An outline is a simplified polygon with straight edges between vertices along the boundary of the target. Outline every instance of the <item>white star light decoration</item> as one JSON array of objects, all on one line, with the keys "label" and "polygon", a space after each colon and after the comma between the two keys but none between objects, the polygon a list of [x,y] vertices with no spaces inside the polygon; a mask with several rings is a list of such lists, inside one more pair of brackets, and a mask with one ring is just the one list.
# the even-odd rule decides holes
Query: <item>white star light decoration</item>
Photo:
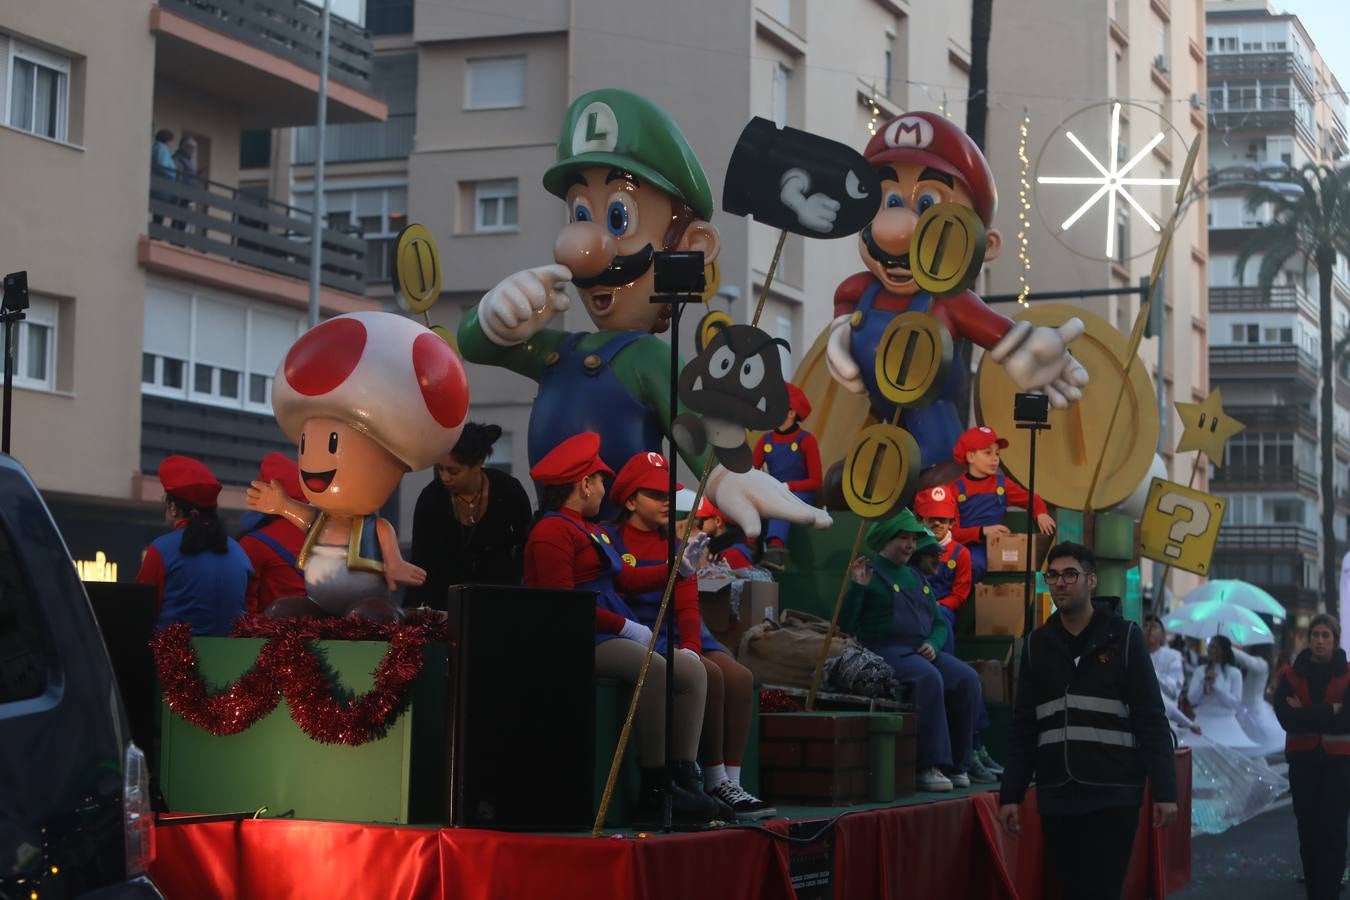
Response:
[{"label": "white star light decoration", "polygon": [[1161,232],[1160,226],[1129,192],[1128,188],[1140,186],[1177,186],[1180,180],[1175,178],[1148,178],[1124,177],[1133,169],[1166,137],[1160,130],[1140,151],[1122,165],[1118,165],[1119,126],[1121,103],[1113,104],[1107,157],[1110,161],[1110,169],[1106,168],[1070,130],[1065,132],[1067,138],[1100,173],[1100,177],[1072,177],[1040,176],[1037,180],[1040,184],[1099,185],[1098,189],[1073,213],[1060,224],[1060,231],[1067,231],[1105,195],[1108,203],[1106,223],[1105,255],[1113,258],[1117,194],[1129,203],[1155,232]]}]

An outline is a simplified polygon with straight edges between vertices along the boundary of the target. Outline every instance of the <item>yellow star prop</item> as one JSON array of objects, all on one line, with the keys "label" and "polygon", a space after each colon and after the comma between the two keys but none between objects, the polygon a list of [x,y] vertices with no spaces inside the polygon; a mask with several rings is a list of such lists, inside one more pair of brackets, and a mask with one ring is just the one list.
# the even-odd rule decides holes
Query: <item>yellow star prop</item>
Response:
[{"label": "yellow star prop", "polygon": [[1192,450],[1203,451],[1216,466],[1223,463],[1225,445],[1228,439],[1246,428],[1243,424],[1225,413],[1222,407],[1221,389],[1215,389],[1202,403],[1189,403],[1175,402],[1174,406],[1182,421],[1185,430],[1176,448],[1177,452]]}]

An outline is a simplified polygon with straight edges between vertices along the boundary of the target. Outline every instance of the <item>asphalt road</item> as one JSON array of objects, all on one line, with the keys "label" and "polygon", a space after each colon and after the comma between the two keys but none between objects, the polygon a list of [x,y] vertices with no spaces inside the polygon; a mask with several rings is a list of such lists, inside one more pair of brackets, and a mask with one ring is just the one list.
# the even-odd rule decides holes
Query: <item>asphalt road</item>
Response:
[{"label": "asphalt road", "polygon": [[1219,835],[1196,836],[1192,846],[1192,880],[1184,890],[1169,896],[1178,900],[1245,900],[1250,897],[1265,900],[1299,900],[1305,897],[1304,886],[1295,880],[1301,870],[1295,822],[1287,797],[1265,813]]}]

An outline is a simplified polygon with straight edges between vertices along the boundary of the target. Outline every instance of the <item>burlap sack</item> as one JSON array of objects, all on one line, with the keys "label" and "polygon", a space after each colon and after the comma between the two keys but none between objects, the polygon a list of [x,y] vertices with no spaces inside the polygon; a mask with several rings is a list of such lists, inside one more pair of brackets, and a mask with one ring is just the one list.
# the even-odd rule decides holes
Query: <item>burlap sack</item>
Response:
[{"label": "burlap sack", "polygon": [[[810,689],[811,681],[829,625],[828,621],[812,615],[792,610],[784,610],[778,622],[766,621],[752,627],[742,637],[737,659],[754,673],[756,683]],[[828,658],[841,654],[851,639],[837,631],[830,643]]]}]

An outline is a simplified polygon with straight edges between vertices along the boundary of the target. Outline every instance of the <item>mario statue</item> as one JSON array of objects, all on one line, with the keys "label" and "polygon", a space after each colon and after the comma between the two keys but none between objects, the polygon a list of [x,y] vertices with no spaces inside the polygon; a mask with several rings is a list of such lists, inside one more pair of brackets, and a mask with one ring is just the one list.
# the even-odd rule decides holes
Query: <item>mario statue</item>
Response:
[{"label": "mario statue", "polygon": [[[539,382],[529,427],[528,450],[531,466],[567,437],[590,430],[600,434],[604,461],[616,472],[636,453],[658,450],[681,406],[671,410],[670,346],[653,335],[668,330],[673,310],[669,304],[653,304],[655,254],[669,251],[702,252],[707,263],[716,259],[720,243],[718,231],[709,221],[715,205],[707,178],[686,139],[668,115],[646,99],[618,88],[587,92],[572,103],[565,115],[555,162],[543,175],[544,188],[567,203],[568,219],[555,241],[554,264],[527,269],[504,278],[464,317],[458,330],[458,345],[468,361],[503,367]],[[734,473],[718,466],[708,478],[707,495],[755,536],[762,516],[827,527],[829,515],[798,500],[780,482],[763,472]],[[571,304],[563,284],[571,281],[597,331],[569,332],[545,327]],[[705,455],[680,454],[693,470],[701,472]]]},{"label": "mario statue", "polygon": [[[1067,345],[1083,333],[1083,323],[1074,317],[1057,329],[1014,322],[990,309],[973,291],[937,298],[920,291],[912,274],[908,251],[920,216],[933,205],[952,202],[971,208],[987,228],[986,260],[997,258],[1003,239],[992,225],[997,199],[993,176],[985,157],[966,133],[939,114],[912,111],[893,119],[875,133],[863,153],[882,181],[882,203],[872,222],[860,231],[859,251],[867,270],[850,277],[838,285],[826,356],[831,376],[846,389],[869,397],[873,414],[882,421],[890,421],[896,409],[877,386],[874,361],[879,343],[889,323],[903,311],[929,312],[946,326],[955,340],[973,340],[1004,368],[1013,382],[1023,391],[1045,393],[1057,409],[1079,399],[1089,374],[1067,351]],[[967,374],[954,365],[940,396],[926,407],[904,410],[901,423],[918,441],[924,468],[945,459],[963,428],[963,419],[954,401]]]}]

